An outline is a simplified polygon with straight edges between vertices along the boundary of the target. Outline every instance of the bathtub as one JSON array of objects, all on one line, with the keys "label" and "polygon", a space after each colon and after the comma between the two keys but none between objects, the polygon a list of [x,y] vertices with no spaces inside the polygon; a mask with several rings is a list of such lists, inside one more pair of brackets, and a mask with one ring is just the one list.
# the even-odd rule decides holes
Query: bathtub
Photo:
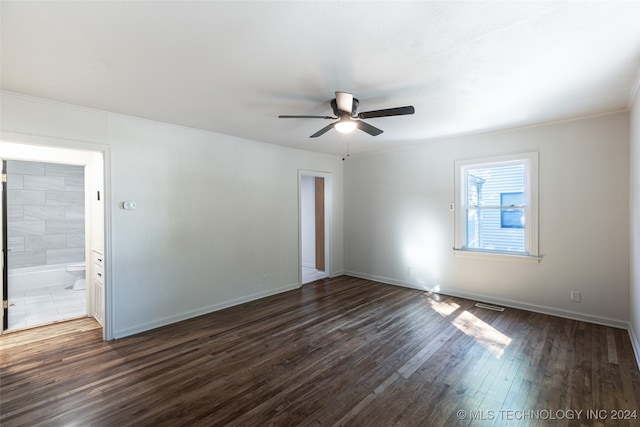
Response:
[{"label": "bathtub", "polygon": [[67,285],[72,286],[76,277],[65,271],[67,264],[56,264],[54,265],[48,265],[29,267],[9,269],[8,272],[9,297],[16,294],[48,287]]}]

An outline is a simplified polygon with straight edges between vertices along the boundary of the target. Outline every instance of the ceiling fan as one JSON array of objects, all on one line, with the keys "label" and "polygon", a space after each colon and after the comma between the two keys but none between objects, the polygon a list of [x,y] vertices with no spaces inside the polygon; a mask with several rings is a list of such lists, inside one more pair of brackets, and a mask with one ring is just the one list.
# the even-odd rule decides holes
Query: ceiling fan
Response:
[{"label": "ceiling fan", "polygon": [[335,91],[336,98],[330,101],[334,116],[293,115],[279,115],[278,118],[314,118],[339,120],[326,126],[309,137],[312,138],[317,138],[333,128],[342,133],[348,133],[357,128],[373,136],[376,136],[384,132],[382,130],[362,121],[356,119],[364,119],[382,117],[414,114],[415,110],[413,106],[408,106],[384,109],[358,113],[359,100],[355,98],[352,94],[345,92]]}]

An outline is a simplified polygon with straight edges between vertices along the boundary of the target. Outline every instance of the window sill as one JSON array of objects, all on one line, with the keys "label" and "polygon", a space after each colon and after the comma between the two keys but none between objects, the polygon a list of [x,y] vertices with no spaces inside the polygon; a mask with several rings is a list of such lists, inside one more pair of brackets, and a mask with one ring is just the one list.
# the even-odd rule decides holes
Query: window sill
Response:
[{"label": "window sill", "polygon": [[537,256],[513,253],[495,252],[484,251],[464,249],[453,248],[454,253],[456,256],[463,257],[481,259],[485,259],[497,261],[523,262],[528,263],[539,263],[543,257]]}]

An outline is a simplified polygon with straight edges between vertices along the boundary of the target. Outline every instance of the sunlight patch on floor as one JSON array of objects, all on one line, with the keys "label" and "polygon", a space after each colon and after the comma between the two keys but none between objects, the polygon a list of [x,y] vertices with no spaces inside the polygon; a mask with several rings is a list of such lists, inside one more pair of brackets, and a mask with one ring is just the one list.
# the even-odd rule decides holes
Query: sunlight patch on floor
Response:
[{"label": "sunlight patch on floor", "polygon": [[465,311],[452,320],[452,324],[465,334],[472,337],[498,359],[502,357],[506,348],[510,345],[512,339],[503,334],[494,328],[467,311]]},{"label": "sunlight patch on floor", "polygon": [[432,309],[438,313],[443,317],[449,316],[461,307],[458,304],[444,301],[441,302],[431,299],[429,301]]}]

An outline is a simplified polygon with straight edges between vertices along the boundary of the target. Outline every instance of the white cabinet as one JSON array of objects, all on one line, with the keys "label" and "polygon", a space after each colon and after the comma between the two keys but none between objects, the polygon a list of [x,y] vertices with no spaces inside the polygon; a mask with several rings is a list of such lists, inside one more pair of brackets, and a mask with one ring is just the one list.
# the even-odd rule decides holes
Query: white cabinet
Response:
[{"label": "white cabinet", "polygon": [[104,325],[105,296],[104,285],[105,281],[104,276],[104,257],[102,251],[95,249],[92,251],[93,265],[93,281],[94,285],[93,300],[93,316],[100,324]]}]

